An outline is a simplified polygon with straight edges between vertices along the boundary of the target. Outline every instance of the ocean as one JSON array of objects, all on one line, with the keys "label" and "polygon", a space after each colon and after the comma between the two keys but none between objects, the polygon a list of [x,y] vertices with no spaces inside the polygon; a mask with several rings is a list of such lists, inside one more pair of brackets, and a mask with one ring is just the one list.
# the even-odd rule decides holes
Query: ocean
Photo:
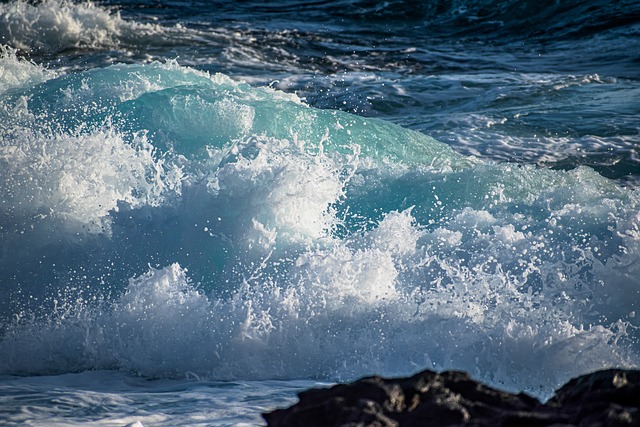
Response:
[{"label": "ocean", "polygon": [[640,368],[640,2],[636,0],[470,0],[156,1],[0,1],[0,424],[7,426],[264,426],[260,413],[295,403],[297,391],[371,375],[408,375],[423,369],[468,371],[474,378],[501,389],[527,392],[543,400],[571,377],[607,367]]}]

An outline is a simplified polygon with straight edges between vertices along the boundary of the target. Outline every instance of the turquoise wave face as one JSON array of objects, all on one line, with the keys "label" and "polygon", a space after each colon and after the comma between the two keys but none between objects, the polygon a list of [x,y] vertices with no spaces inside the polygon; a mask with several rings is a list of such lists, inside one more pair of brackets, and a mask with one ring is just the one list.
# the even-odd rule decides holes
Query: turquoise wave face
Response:
[{"label": "turquoise wave face", "polygon": [[212,378],[348,378],[369,373],[398,374],[425,367],[466,369],[487,381],[544,395],[572,375],[606,366],[638,366],[637,307],[640,300],[640,221],[638,191],[624,188],[585,167],[563,171],[467,158],[429,137],[385,122],[307,106],[294,95],[234,82],[223,75],[210,75],[174,64],[122,65],[59,76],[4,52],[0,114],[0,278],[6,296],[0,304],[3,336],[0,345],[1,373],[44,373],[117,368],[152,376],[182,376],[193,373]]},{"label": "turquoise wave face", "polygon": [[[156,63],[149,65],[122,65],[62,76],[25,90],[9,91],[7,103],[27,98],[29,110],[39,125],[54,131],[74,132],[95,129],[105,126],[112,127],[125,134],[132,134],[142,130],[153,136],[155,149],[189,157],[205,158],[207,149],[222,149],[247,136],[257,135],[303,142],[309,150],[317,152],[320,148],[348,154],[356,144],[362,153],[370,157],[410,165],[425,163],[434,166],[463,167],[473,162],[454,153],[449,147],[426,136],[377,119],[367,119],[336,110],[321,110],[310,108],[296,96],[268,88],[253,88],[247,84],[235,82],[221,74],[211,75],[171,63],[165,64]],[[50,113],[56,111],[56,117],[51,121]]]}]

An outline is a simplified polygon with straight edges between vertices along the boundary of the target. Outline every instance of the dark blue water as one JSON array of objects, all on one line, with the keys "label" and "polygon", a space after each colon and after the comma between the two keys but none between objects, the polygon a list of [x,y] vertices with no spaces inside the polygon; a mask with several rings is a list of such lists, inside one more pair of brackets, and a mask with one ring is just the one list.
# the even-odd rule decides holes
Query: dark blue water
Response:
[{"label": "dark blue water", "polygon": [[[238,425],[258,423],[258,412],[291,401],[293,390],[320,381],[348,380],[367,374],[405,375],[420,369],[463,369],[492,384],[544,397],[570,377],[604,367],[637,367],[640,362],[638,310],[640,306],[640,154],[640,1],[411,1],[67,2],[50,0],[0,2],[0,285],[0,393],[11,398],[1,410],[4,424],[59,422],[60,426],[96,422],[106,425],[194,425]],[[163,413],[134,402],[151,400],[159,405],[177,402]],[[247,390],[266,390],[259,399]]]}]

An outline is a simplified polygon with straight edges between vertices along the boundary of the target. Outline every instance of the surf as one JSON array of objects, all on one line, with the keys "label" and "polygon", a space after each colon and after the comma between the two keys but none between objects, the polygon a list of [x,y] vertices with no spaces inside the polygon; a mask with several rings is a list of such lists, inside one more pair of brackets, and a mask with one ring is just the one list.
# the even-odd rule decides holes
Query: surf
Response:
[{"label": "surf", "polygon": [[406,374],[421,368],[467,370],[483,381],[543,396],[573,375],[608,366],[638,366],[637,316],[640,242],[637,190],[621,186],[585,166],[565,171],[464,156],[430,137],[381,120],[313,108],[295,95],[178,65],[176,61],[53,72],[5,51],[1,59],[3,90],[0,112],[0,220],[2,279],[8,297],[2,303],[2,374],[31,375],[115,369],[150,377],[182,378],[190,374],[211,380],[300,379],[344,380],[367,374]]}]

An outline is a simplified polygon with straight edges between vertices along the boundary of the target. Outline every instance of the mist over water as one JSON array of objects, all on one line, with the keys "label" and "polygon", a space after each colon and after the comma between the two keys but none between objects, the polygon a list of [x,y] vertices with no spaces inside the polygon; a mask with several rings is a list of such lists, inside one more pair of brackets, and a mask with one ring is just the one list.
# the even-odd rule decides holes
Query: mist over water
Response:
[{"label": "mist over water", "polygon": [[638,190],[638,63],[631,53],[638,45],[637,2],[592,2],[592,6],[519,2],[329,2],[317,5],[283,1],[274,4],[175,2],[49,2],[8,2],[0,8],[0,149],[0,375],[24,377],[112,370],[143,378],[199,381],[348,380],[369,374],[402,375],[422,369],[462,369],[491,384],[544,397],[572,376],[607,367],[638,367],[640,355],[637,313],[640,301],[640,197]]}]

